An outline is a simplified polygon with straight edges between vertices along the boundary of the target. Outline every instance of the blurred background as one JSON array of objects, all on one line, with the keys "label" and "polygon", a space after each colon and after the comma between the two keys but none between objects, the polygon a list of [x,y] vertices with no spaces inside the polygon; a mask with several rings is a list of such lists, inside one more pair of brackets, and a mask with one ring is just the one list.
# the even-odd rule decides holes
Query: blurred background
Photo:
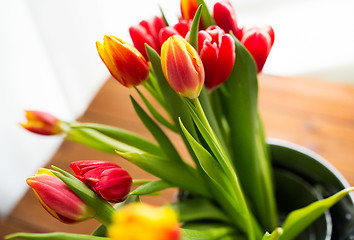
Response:
[{"label": "blurred background", "polygon": [[[159,14],[158,3],[162,8],[171,23],[175,22],[179,13],[179,0],[133,0],[127,1],[113,0],[1,0],[0,5],[0,103],[1,112],[0,125],[1,172],[0,177],[0,217],[8,214],[27,189],[25,179],[46,163],[62,141],[62,137],[43,137],[28,133],[19,127],[18,122],[24,121],[24,109],[48,111],[64,120],[74,120],[82,114],[92,98],[109,76],[108,72],[98,56],[95,45],[96,40],[102,41],[104,34],[112,34],[130,42],[128,27],[139,23],[140,20]],[[334,81],[354,84],[354,0],[233,0],[240,26],[269,25],[273,26],[275,33],[275,43],[263,70],[266,74],[286,76],[309,76],[327,81]],[[212,6],[214,1],[208,1],[208,5]]]}]

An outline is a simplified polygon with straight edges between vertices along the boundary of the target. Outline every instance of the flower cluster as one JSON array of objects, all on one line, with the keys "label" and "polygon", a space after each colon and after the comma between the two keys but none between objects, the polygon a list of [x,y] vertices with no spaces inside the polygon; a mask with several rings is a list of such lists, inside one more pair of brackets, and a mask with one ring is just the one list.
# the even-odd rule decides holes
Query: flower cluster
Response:
[{"label": "flower cluster", "polygon": [[[154,180],[133,179],[127,171],[115,163],[103,161],[77,161],[70,164],[74,175],[54,166],[54,170],[42,169],[26,180],[42,205],[51,215],[65,223],[73,223],[93,218],[102,223],[91,236],[77,234],[55,233],[48,235],[37,235],[21,233],[8,236],[8,238],[42,239],[141,240],[215,240],[219,239],[280,240],[292,239],[299,235],[317,218],[354,188],[348,188],[322,201],[314,202],[309,206],[288,214],[283,222],[279,222],[278,206],[275,194],[273,169],[258,108],[258,85],[257,74],[261,72],[274,42],[274,32],[271,26],[246,28],[239,26],[233,6],[229,0],[222,0],[215,3],[211,14],[203,0],[181,0],[181,17],[177,23],[169,25],[164,17],[157,16],[133,26],[129,30],[133,45],[111,35],[105,35],[102,43],[95,44],[99,55],[113,77],[125,87],[133,87],[138,93],[150,114],[131,96],[132,105],[138,116],[154,137],[155,142],[123,129],[96,123],[64,122],[47,113],[36,111],[26,111],[27,123],[21,124],[24,128],[34,133],[45,135],[65,134],[67,139],[119,156],[155,176]],[[139,196],[156,194],[165,189],[174,187],[180,190],[177,201],[161,208],[140,204]],[[168,136],[166,129],[179,134],[189,152],[192,164],[181,156]],[[160,108],[149,102],[144,94],[151,95]],[[145,88],[145,94],[138,89]]]}]

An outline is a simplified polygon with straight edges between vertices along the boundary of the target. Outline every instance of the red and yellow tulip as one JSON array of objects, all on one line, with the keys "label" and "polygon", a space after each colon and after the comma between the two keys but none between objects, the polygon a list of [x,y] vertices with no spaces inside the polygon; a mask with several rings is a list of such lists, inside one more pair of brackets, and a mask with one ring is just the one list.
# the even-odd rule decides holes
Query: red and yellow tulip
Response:
[{"label": "red and yellow tulip", "polygon": [[163,72],[168,82],[173,89],[178,93],[185,97],[192,99],[197,98],[199,95],[204,83],[205,77],[204,69],[203,64],[197,52],[185,39],[180,36],[174,35],[167,39],[164,43],[161,50],[161,64]]},{"label": "red and yellow tulip", "polygon": [[171,208],[167,207],[160,208],[138,203],[134,203],[127,205],[118,211],[113,216],[113,223],[108,228],[108,236],[113,240],[153,240],[177,240],[181,239],[179,227],[177,219],[177,215]]},{"label": "red and yellow tulip", "polygon": [[130,191],[132,184],[132,179],[128,172],[116,164],[111,162],[103,161],[77,161],[71,163],[70,166],[78,178],[103,198],[108,201],[113,202],[121,202],[125,200]]},{"label": "red and yellow tulip", "polygon": [[45,112],[37,111],[25,111],[26,115],[27,123],[20,123],[21,126],[27,130],[34,133],[42,135],[55,135],[59,134],[63,132],[63,130],[62,126],[60,122],[56,117],[51,114]]},{"label": "red and yellow tulip", "polygon": [[74,223],[86,220],[93,217],[95,212],[82,201],[67,185],[47,169],[39,169],[37,174],[31,177],[27,178],[26,182],[33,190],[38,199],[41,204],[52,216],[65,223]]},{"label": "red and yellow tulip", "polygon": [[193,20],[195,14],[199,6],[197,0],[181,0],[180,3],[180,7],[182,18],[188,20]]},{"label": "red and yellow tulip", "polygon": [[137,49],[131,45],[116,37],[111,35],[105,35],[103,43],[102,45],[98,40],[96,43],[97,49],[100,56],[103,61],[114,78],[124,86],[129,87],[137,86],[147,79],[149,72],[149,68],[147,63],[145,59]]}]

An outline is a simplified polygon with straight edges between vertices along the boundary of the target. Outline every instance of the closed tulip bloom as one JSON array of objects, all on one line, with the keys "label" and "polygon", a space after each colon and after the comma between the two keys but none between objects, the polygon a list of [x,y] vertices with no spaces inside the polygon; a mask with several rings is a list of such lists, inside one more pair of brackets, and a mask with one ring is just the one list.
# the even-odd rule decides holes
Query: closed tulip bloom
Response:
[{"label": "closed tulip bloom", "polygon": [[203,64],[197,52],[185,39],[180,36],[174,35],[167,39],[163,45],[161,51],[161,63],[163,72],[168,82],[173,89],[178,93],[185,97],[192,99],[197,98],[199,95],[204,83],[205,76]]},{"label": "closed tulip bloom", "polygon": [[149,72],[149,68],[147,63],[145,59],[136,48],[120,39],[114,36],[110,35],[105,35],[103,45],[97,41],[96,44],[98,52],[101,58],[114,78],[124,86],[129,87],[137,86],[147,79]]},{"label": "closed tulip bloom", "polygon": [[160,53],[160,49],[162,44],[162,42],[160,42],[159,35],[160,30],[166,26],[162,17],[158,17],[156,16],[148,20],[144,20],[139,23],[139,25],[133,26],[129,28],[129,32],[134,45],[139,51],[147,60],[148,57],[145,48],[145,43],[152,47],[156,52]]},{"label": "closed tulip bloom", "polygon": [[77,161],[71,163],[70,166],[78,178],[103,198],[108,201],[113,202],[121,202],[125,200],[130,191],[132,183],[132,179],[128,172],[119,166],[113,163],[104,161]]},{"label": "closed tulip bloom", "polygon": [[232,31],[236,38],[240,40],[242,37],[242,29],[238,27],[237,21],[236,18],[236,14],[234,8],[232,4],[229,0],[223,0],[214,4],[213,13],[214,19],[217,25],[223,29],[227,34],[231,31]]},{"label": "closed tulip bloom", "polygon": [[198,36],[198,47],[200,54],[205,70],[205,86],[209,89],[213,89],[225,82],[231,73],[234,65],[235,59],[235,43],[233,39],[230,35],[225,33],[220,27],[216,26],[211,26],[205,30],[199,31]]},{"label": "closed tulip bloom", "polygon": [[25,111],[26,115],[27,123],[20,123],[21,126],[27,130],[34,133],[42,135],[54,135],[59,134],[63,132],[63,128],[62,124],[56,117],[51,114],[45,112],[37,111]]},{"label": "closed tulip bloom", "polygon": [[74,223],[82,221],[94,217],[95,212],[82,201],[66,184],[48,170],[46,169],[39,169],[37,174],[31,177],[27,178],[26,182],[33,190],[38,199],[41,204],[52,216],[65,223]]},{"label": "closed tulip bloom", "polygon": [[274,42],[274,33],[273,28],[269,26],[261,28],[257,27],[255,27],[251,28],[245,31],[243,36],[241,40],[241,42],[250,53],[253,57],[256,63],[258,72],[262,71],[264,65]]},{"label": "closed tulip bloom", "polygon": [[147,205],[143,205],[139,203],[133,203],[125,206],[114,214],[112,219],[113,223],[108,228],[108,235],[110,239],[115,240],[177,240],[181,239],[181,236],[177,220],[177,215],[171,208],[167,207],[160,208]]}]

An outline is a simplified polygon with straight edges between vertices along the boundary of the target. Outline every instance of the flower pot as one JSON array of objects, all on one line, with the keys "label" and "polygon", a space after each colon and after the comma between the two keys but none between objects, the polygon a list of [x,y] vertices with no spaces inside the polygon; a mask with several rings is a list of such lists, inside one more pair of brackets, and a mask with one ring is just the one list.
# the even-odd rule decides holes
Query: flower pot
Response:
[{"label": "flower pot", "polygon": [[[268,141],[275,177],[275,188],[279,211],[280,220],[284,220],[285,216],[292,210],[303,207],[316,200],[327,197],[349,186],[348,182],[344,178],[334,167],[321,157],[310,150],[294,144],[280,140],[270,139]],[[351,193],[335,205],[314,223],[303,233],[296,239],[330,239],[335,240],[354,239],[354,198],[352,193]]]}]

